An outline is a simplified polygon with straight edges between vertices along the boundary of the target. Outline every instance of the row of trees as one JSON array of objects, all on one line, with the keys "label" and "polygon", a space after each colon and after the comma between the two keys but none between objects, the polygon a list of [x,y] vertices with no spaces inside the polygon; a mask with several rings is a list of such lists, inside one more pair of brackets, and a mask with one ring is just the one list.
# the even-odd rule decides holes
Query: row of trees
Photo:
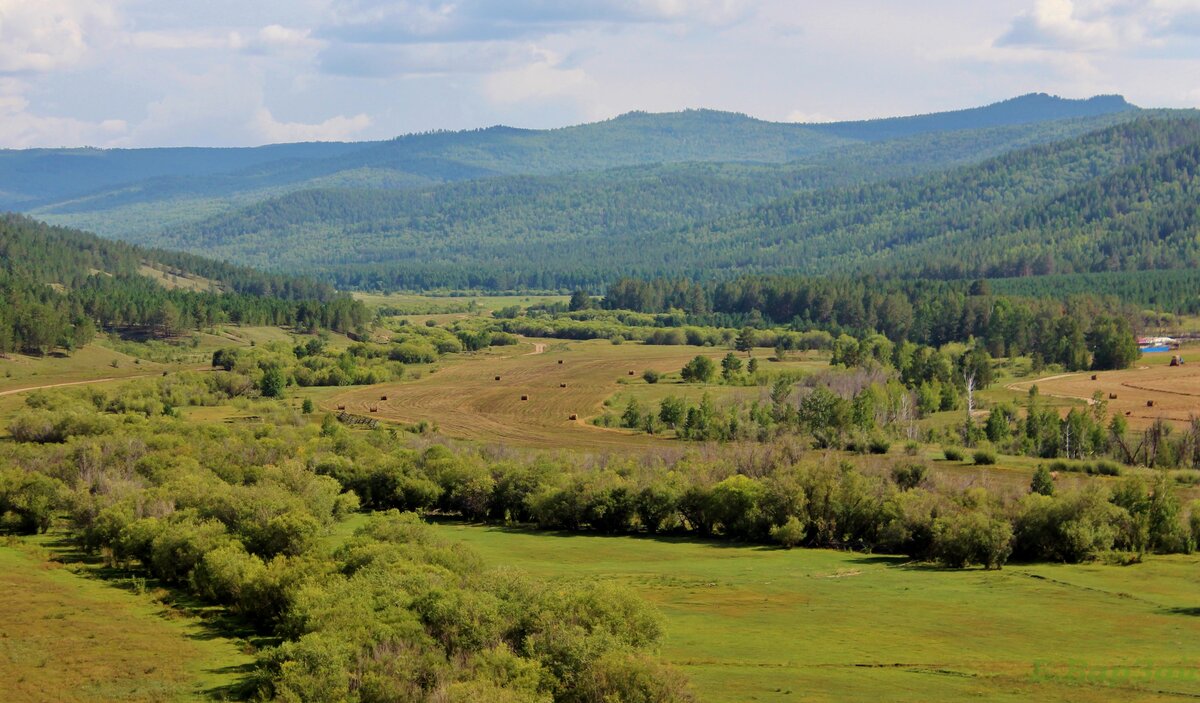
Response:
[{"label": "row of trees", "polygon": [[1125,308],[1116,300],[1091,296],[1020,298],[993,295],[986,281],[955,283],[846,278],[749,277],[713,284],[698,284],[683,280],[661,279],[652,280],[622,279],[609,287],[603,303],[608,309],[660,314],[658,324],[671,322],[661,315],[675,308],[688,314],[680,323],[717,314],[755,326],[788,325],[795,330],[820,330],[863,337],[877,332],[893,342],[907,341],[938,347],[948,343],[976,340],[993,356],[1034,355],[1046,363],[1059,363],[1071,370],[1086,368],[1125,368],[1138,356],[1132,321],[1137,312]]}]

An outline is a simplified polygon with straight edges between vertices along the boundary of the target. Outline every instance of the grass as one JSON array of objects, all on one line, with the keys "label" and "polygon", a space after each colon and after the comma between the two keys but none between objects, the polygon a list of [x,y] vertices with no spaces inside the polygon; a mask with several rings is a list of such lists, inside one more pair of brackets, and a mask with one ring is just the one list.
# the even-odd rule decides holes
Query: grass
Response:
[{"label": "grass", "polygon": [[515,305],[526,307],[534,305],[568,301],[570,296],[558,295],[453,295],[383,294],[361,293],[354,293],[355,298],[374,308],[387,306],[414,315],[461,314],[472,310],[492,311]]},{"label": "grass", "polygon": [[94,701],[180,701],[225,699],[241,680],[252,661],[235,641],[222,637],[199,620],[185,616],[155,600],[152,595],[96,578],[94,570],[82,565],[67,566],[48,559],[28,542],[11,541],[0,545],[0,696],[7,703],[30,701],[89,702]]},{"label": "grass", "polygon": [[660,608],[667,624],[662,655],[689,675],[704,701],[936,701],[940,700],[1041,701],[1180,700],[1200,696],[1200,591],[1195,587],[1200,556],[1154,557],[1137,566],[1010,566],[998,572],[944,570],[904,564],[904,559],[822,550],[786,551],[689,540],[567,535],[443,523],[439,528],[446,536],[473,545],[492,565],[511,565],[539,578],[600,579],[627,583]]},{"label": "grass", "polygon": [[434,422],[445,436],[531,448],[603,450],[622,450],[668,446],[670,441],[640,433],[591,427],[586,421],[604,411],[603,401],[616,393],[637,387],[647,394],[663,393],[668,384],[648,385],[640,378],[643,370],[677,371],[698,352],[718,359],[728,350],[681,346],[654,346],[630,343],[617,346],[605,340],[566,342],[559,340],[528,340],[523,345],[493,349],[481,354],[455,356],[438,363],[436,372],[424,372],[419,379],[352,389],[317,401],[326,412],[343,404],[348,411],[400,423]]}]

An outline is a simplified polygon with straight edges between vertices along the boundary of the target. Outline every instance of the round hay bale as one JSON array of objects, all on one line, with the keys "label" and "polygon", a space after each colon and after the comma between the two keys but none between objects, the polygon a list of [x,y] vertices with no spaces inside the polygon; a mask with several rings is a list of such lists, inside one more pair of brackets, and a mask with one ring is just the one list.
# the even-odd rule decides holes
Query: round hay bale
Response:
[{"label": "round hay bale", "polygon": [[381,395],[380,400],[382,401],[386,401],[388,400],[388,396],[386,395]]},{"label": "round hay bale", "polygon": [[1094,381],[1098,380],[1098,375],[1093,374],[1092,376],[1091,374],[1091,380]]},{"label": "round hay bale", "polygon": [[577,414],[571,414],[570,413],[569,418],[571,421],[575,421],[579,418]]},{"label": "round hay bale", "polygon": [[527,396],[529,395],[522,395],[521,398],[522,401],[527,401],[529,397]]},{"label": "round hay bale", "polygon": [[564,364],[564,360],[560,359],[556,362],[560,365]]},{"label": "round hay bale", "polygon": [[1146,406],[1149,407],[1154,407],[1155,401],[1153,400],[1147,400],[1146,402]]},{"label": "round hay bale", "polygon": [[1110,400],[1114,400],[1118,398],[1116,393],[1109,393],[1109,396],[1108,396]]},{"label": "round hay bale", "polygon": [[632,370],[631,370],[627,372],[629,376],[634,376],[636,372]]},{"label": "round hay bale", "polygon": [[566,388],[568,384],[564,383],[560,383],[559,386],[561,388]]},{"label": "round hay bale", "polygon": [[498,375],[494,377],[495,382],[496,381],[500,381],[501,380],[501,376]]}]

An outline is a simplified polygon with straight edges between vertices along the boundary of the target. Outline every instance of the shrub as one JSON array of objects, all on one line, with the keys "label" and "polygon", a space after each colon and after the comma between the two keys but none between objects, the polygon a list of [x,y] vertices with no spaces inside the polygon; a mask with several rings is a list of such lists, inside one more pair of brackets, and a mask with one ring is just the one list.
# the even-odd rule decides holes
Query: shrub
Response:
[{"label": "shrub", "polygon": [[[410,342],[406,342],[395,346],[390,349],[388,355],[391,360],[409,364],[431,363],[437,360],[437,350],[431,346]],[[456,345],[460,350],[462,345]]]},{"label": "shrub", "polygon": [[941,449],[946,460],[951,461],[962,461],[964,456],[963,451],[957,447],[946,446]]},{"label": "shrub", "polygon": [[996,463],[996,455],[993,451],[985,449],[978,449],[973,454],[974,463],[980,465],[992,465]]},{"label": "shrub", "polygon": [[716,370],[715,363],[707,357],[701,355],[697,355],[682,368],[681,375],[682,379],[686,382],[706,383],[711,382],[715,376]]},{"label": "shrub", "polygon": [[1031,492],[1048,496],[1053,495],[1054,491],[1053,479],[1050,470],[1044,465],[1039,465],[1036,470],[1032,478],[1030,488]]},{"label": "shrub", "polygon": [[939,562],[951,567],[960,568],[974,564],[980,564],[990,569],[998,569],[1006,562],[1012,550],[1013,530],[1007,520],[992,517],[980,510],[971,510],[938,517],[934,523],[934,553]]},{"label": "shrub", "polygon": [[890,448],[890,443],[888,440],[881,438],[872,438],[868,444],[868,449],[870,453],[880,455],[889,453]]},{"label": "shrub", "polygon": [[904,450],[906,455],[911,456],[915,456],[919,455],[921,448],[920,442],[910,441],[905,444]]},{"label": "shrub", "polygon": [[785,548],[790,549],[800,544],[804,539],[806,534],[804,525],[796,516],[790,516],[787,521],[782,525],[773,526],[770,531],[770,536],[772,540]]},{"label": "shrub", "polygon": [[650,369],[648,369],[643,372],[642,377],[647,384],[655,384],[660,380],[661,374],[657,371]]},{"label": "shrub", "polygon": [[918,463],[910,463],[906,464],[901,464],[893,467],[891,475],[894,482],[903,490],[910,490],[921,485],[928,475],[928,471],[925,465]]}]

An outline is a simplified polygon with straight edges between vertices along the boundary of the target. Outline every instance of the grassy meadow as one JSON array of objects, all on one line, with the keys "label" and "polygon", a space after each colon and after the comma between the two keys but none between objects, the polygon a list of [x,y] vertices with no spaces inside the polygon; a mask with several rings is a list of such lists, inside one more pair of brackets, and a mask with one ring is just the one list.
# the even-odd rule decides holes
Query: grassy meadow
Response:
[{"label": "grassy meadow", "polygon": [[116,581],[104,578],[103,570],[93,565],[57,561],[42,546],[47,540],[10,540],[0,544],[0,690],[5,703],[48,701],[65,702],[225,700],[230,697],[253,660],[234,640],[162,601],[163,592],[137,588],[133,580]]},{"label": "grassy meadow", "polygon": [[1200,697],[1200,556],[1151,557],[1138,565],[1010,565],[999,571],[950,570],[910,565],[902,558],[823,550],[785,550],[702,541],[561,534],[445,523],[438,526],[445,536],[473,546],[490,564],[511,566],[548,579],[612,580],[630,585],[659,608],[665,618],[664,657],[687,673],[705,703],[752,701],[1171,701]]}]

